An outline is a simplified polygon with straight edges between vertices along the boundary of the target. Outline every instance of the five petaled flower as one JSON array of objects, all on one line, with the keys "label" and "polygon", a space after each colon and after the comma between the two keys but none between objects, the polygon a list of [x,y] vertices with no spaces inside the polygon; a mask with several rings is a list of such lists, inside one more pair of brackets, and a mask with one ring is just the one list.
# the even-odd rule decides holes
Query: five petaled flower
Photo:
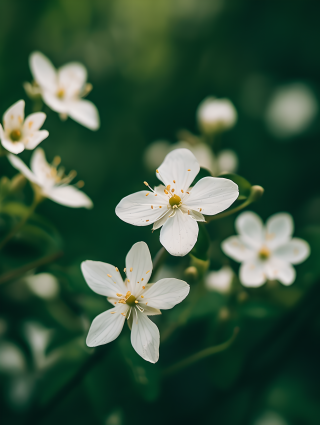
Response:
[{"label": "five petaled flower", "polygon": [[162,227],[160,235],[160,242],[171,255],[183,256],[190,252],[197,240],[199,230],[197,221],[205,222],[203,214],[214,215],[228,208],[238,197],[238,186],[230,180],[222,178],[206,177],[198,181],[194,187],[190,187],[200,169],[199,165],[194,155],[188,149],[178,149],[169,153],[162,164],[156,172],[157,177],[165,184],[156,187],[153,191],[146,181],[145,183],[151,191],[141,191],[130,195],[121,200],[116,209],[117,216],[127,223],[139,226],[145,226],[153,223],[153,230]]},{"label": "five petaled flower", "polygon": [[118,268],[106,263],[94,261],[85,261],[81,264],[82,272],[87,283],[94,292],[107,297],[109,301],[114,307],[97,316],[92,323],[88,334],[86,343],[89,347],[93,347],[108,343],[116,339],[120,334],[126,318],[131,331],[131,343],[136,352],[143,358],[152,363],[158,362],[160,338],[158,327],[146,316],[162,314],[159,309],[170,309],[185,299],[189,292],[190,287],[186,282],[171,278],[162,279],[154,284],[148,284],[152,271],[152,261],[147,244],[143,242],[137,242],[130,250],[126,258],[126,271],[127,278],[123,281]]},{"label": "five petaled flower", "polygon": [[81,98],[89,93],[92,87],[90,84],[86,84],[87,76],[87,69],[80,63],[75,62],[69,63],[56,70],[49,59],[39,52],[33,52],[30,57],[30,68],[36,83],[38,84],[44,102],[53,110],[59,113],[62,119],[69,116],[76,121],[86,127],[92,130],[97,130],[100,125],[99,113],[95,105],[91,102]]},{"label": "five petaled flower", "polygon": [[222,250],[229,256],[235,260],[242,263],[240,270],[240,280],[244,286],[251,287],[259,287],[268,279],[272,280],[276,279],[285,285],[289,285],[294,282],[296,274],[292,264],[298,264],[304,261],[310,255],[310,248],[307,242],[301,239],[292,237],[294,226],[292,217],[286,213],[275,214],[269,218],[265,227],[259,216],[252,212],[244,212],[237,217],[235,225],[240,236],[231,236],[222,243]]},{"label": "five petaled flower", "polygon": [[77,188],[83,186],[83,182],[79,181],[77,184],[78,187],[69,184],[77,174],[76,171],[72,171],[67,175],[64,174],[64,170],[61,166],[61,169],[57,168],[60,163],[60,157],[55,157],[52,164],[49,164],[46,160],[43,149],[37,147],[31,158],[31,169],[29,169],[21,159],[9,153],[8,158],[12,165],[17,169],[32,183],[39,197],[48,198],[60,204],[67,206],[76,208],[79,207],[92,208],[93,205],[91,199],[84,193]]},{"label": "five petaled flower", "polygon": [[24,120],[24,112],[25,104],[24,100],[20,100],[10,107],[3,115],[3,128],[0,123],[0,137],[2,145],[6,150],[12,153],[17,154],[21,153],[25,149],[32,150],[42,141],[49,136],[48,130],[40,130],[46,118],[46,114],[42,112],[34,113],[30,115]]}]

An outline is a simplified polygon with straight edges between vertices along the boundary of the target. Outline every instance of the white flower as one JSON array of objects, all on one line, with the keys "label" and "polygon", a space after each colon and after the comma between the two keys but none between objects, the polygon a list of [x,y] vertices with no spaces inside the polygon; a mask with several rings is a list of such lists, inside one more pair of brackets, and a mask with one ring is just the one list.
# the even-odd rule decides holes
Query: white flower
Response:
[{"label": "white flower", "polygon": [[286,139],[297,135],[305,131],[309,127],[316,117],[319,109],[316,97],[310,88],[305,84],[301,82],[297,82],[286,86],[281,86],[273,93],[265,114],[265,120],[268,128],[272,134],[280,139]]},{"label": "white flower", "polygon": [[213,290],[220,293],[225,294],[229,293],[230,291],[234,274],[232,270],[229,266],[223,266],[220,270],[216,271],[211,271],[206,275],[205,280],[205,285],[208,290]]},{"label": "white flower", "polygon": [[171,278],[163,279],[153,284],[148,284],[152,271],[152,262],[148,246],[143,242],[137,242],[130,250],[126,258],[126,271],[127,279],[123,281],[118,268],[106,263],[93,261],[84,261],[81,265],[82,272],[87,283],[94,292],[107,297],[109,302],[115,306],[96,317],[91,325],[86,342],[89,347],[93,347],[108,343],[116,339],[120,334],[126,318],[131,331],[131,343],[136,352],[143,358],[152,363],[158,362],[159,354],[160,335],[157,327],[147,316],[161,314],[160,309],[170,309],[183,300],[188,295],[190,287],[186,282]]},{"label": "white flower", "polygon": [[20,100],[10,107],[3,115],[3,128],[0,123],[0,137],[2,145],[6,150],[12,153],[17,154],[21,153],[25,149],[32,150],[42,141],[49,136],[48,130],[40,130],[46,118],[46,114],[41,112],[35,113],[30,115],[24,120],[24,112],[25,104],[24,100]]},{"label": "white flower", "polygon": [[25,276],[24,281],[32,293],[33,292],[36,296],[44,299],[49,300],[56,298],[59,292],[59,286],[58,279],[53,275],[49,273],[38,273],[40,274]]},{"label": "white flower", "polygon": [[310,248],[307,242],[298,238],[292,238],[294,226],[292,217],[286,213],[275,214],[269,218],[265,227],[259,216],[252,212],[244,212],[237,217],[235,225],[240,236],[233,236],[225,240],[222,244],[222,251],[235,260],[242,263],[240,270],[240,280],[243,285],[249,287],[259,287],[268,279],[272,280],[276,279],[285,285],[289,285],[294,282],[296,274],[292,264],[298,264],[304,261],[310,255]]},{"label": "white flower", "polygon": [[210,134],[227,130],[231,128],[236,124],[237,118],[237,112],[232,102],[228,99],[217,99],[213,97],[206,97],[200,104],[197,110],[197,116],[198,124],[201,130],[205,133]]},{"label": "white flower", "polygon": [[35,52],[30,55],[30,65],[31,71],[36,82],[40,87],[43,100],[51,109],[59,113],[63,117],[69,116],[76,121],[86,127],[92,130],[97,130],[100,125],[99,113],[96,107],[91,101],[81,99],[91,90],[91,85],[86,85],[87,75],[87,69],[80,63],[75,62],[69,63],[56,70],[49,59],[39,52]]},{"label": "white flower", "polygon": [[[57,168],[60,162],[60,157],[55,157],[52,165],[47,162],[45,156],[43,149],[37,147],[31,158],[31,170],[27,167],[23,161],[15,155],[9,154],[8,158],[12,165],[22,173],[36,188],[40,196],[50,199],[60,204],[67,206],[76,208],[79,207],[91,208],[93,205],[91,199],[76,187],[69,184],[76,175],[76,171],[71,171],[69,175],[65,175],[63,168]],[[83,186],[83,182],[78,182],[79,187]]]},{"label": "white flower", "polygon": [[188,149],[193,153],[199,163],[200,167],[205,168],[210,171],[212,175],[218,175],[223,172],[232,173],[236,171],[238,164],[238,159],[236,153],[233,151],[228,149],[220,151],[216,156],[207,144],[201,142],[192,144],[186,141],[182,141],[172,144],[164,140],[159,140],[150,144],[145,151],[144,158],[144,163],[149,170],[153,170],[162,161],[168,153],[174,150],[183,148]]},{"label": "white flower", "polygon": [[150,191],[141,191],[128,196],[121,200],[116,209],[117,216],[127,223],[139,226],[144,226],[154,223],[153,230],[162,227],[160,235],[160,242],[171,255],[183,256],[190,252],[197,240],[199,230],[197,221],[205,221],[203,214],[214,215],[228,208],[238,198],[238,186],[230,180],[221,178],[206,177],[197,182],[194,187],[190,187],[200,169],[199,165],[194,155],[188,149],[177,149],[168,154],[162,164],[156,172],[157,177],[163,182],[165,186],[161,185]]}]

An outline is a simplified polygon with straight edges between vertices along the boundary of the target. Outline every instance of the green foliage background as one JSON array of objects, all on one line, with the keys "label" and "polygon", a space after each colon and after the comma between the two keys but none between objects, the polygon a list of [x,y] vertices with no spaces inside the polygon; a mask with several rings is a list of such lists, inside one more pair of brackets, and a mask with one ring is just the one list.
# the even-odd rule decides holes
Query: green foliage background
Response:
[{"label": "green foliage background", "polygon": [[[93,133],[69,119],[62,124],[58,115],[45,107],[47,118],[44,127],[51,134],[42,144],[49,161],[59,154],[67,170],[76,169],[95,205],[93,210],[73,210],[45,200],[30,221],[22,239],[7,246],[1,259],[0,272],[5,273],[58,249],[65,253],[60,260],[39,270],[53,272],[62,283],[59,300],[45,302],[27,296],[17,281],[0,286],[0,317],[10,325],[2,337],[15,342],[25,352],[27,367],[23,376],[13,378],[1,372],[1,423],[8,424],[136,424],[146,421],[156,424],[211,423],[229,425],[316,425],[320,423],[319,360],[320,245],[319,140],[320,127],[318,118],[305,133],[281,143],[267,131],[263,117],[268,100],[276,86],[297,81],[309,83],[319,101],[320,56],[317,48],[320,35],[318,3],[310,0],[275,1],[229,0],[0,0],[0,113],[19,99],[26,99],[26,114],[32,113],[32,102],[27,99],[21,83],[31,80],[27,56],[37,49],[49,57],[56,67],[73,60],[85,63],[94,89],[88,98],[98,106],[102,129]],[[209,95],[231,98],[240,116],[236,127],[223,136],[223,146],[236,150],[240,161],[239,175],[265,188],[265,196],[252,208],[265,219],[275,212],[288,211],[294,216],[297,236],[304,237],[311,244],[312,256],[297,269],[297,279],[292,287],[275,286],[272,291],[265,288],[245,291],[245,302],[239,302],[240,284],[232,298],[213,293],[201,293],[187,321],[160,345],[160,361],[154,366],[135,355],[129,340],[129,330],[125,329],[118,341],[96,350],[94,365],[88,367],[91,350],[85,348],[83,321],[90,321],[107,307],[107,302],[89,290],[80,273],[79,264],[84,259],[98,260],[124,267],[124,257],[134,242],[142,240],[147,242],[153,257],[161,247],[157,232],[151,234],[151,227],[132,227],[116,217],[113,209],[124,196],[144,188],[144,179],[154,186],[157,178],[146,169],[143,159],[144,149],[155,139],[176,140],[176,132],[183,127],[197,133],[195,112],[200,100]],[[24,323],[31,320],[55,330],[49,351],[60,348],[60,362],[40,373],[34,370],[31,354],[22,333]],[[183,358],[209,346],[222,343],[230,337],[235,326],[240,328],[239,336],[229,349],[173,374],[168,368]],[[228,261],[219,249],[220,241],[233,233],[234,216],[208,225],[212,240],[211,267],[216,269]],[[31,382],[25,403],[15,404],[10,397],[13,379]],[[163,329],[173,327],[183,310],[180,306],[162,316]],[[0,158],[1,175],[16,174],[5,158]],[[168,258],[167,264],[188,266],[188,259]],[[11,201],[30,203],[31,193],[26,186],[22,198]],[[44,233],[35,236],[32,225],[40,226]],[[0,225],[4,228],[9,216],[3,214]],[[25,152],[21,156],[28,164],[31,152]],[[221,313],[222,308],[228,311],[227,319]],[[269,417],[269,422],[260,422],[262,417]]]}]

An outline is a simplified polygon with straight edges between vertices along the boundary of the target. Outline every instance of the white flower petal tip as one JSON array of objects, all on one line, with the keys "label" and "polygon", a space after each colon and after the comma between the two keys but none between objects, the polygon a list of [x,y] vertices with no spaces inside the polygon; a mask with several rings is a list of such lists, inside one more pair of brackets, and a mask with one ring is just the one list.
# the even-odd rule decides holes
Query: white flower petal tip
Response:
[{"label": "white flower petal tip", "polygon": [[259,216],[250,211],[240,214],[235,223],[239,236],[234,236],[230,237],[224,241],[221,246],[224,253],[235,260],[242,263],[240,270],[240,280],[243,285],[249,287],[259,287],[268,280],[277,280],[285,285],[291,285],[294,281],[297,273],[291,264],[298,264],[306,260],[310,254],[310,245],[305,241],[298,238],[292,238],[294,227],[292,216],[286,213],[275,214],[269,218],[264,226]]},{"label": "white flower petal tip", "polygon": [[31,158],[31,169],[28,168],[21,159],[12,154],[8,154],[8,158],[13,167],[20,171],[28,180],[37,186],[39,193],[42,197],[50,199],[59,204],[73,208],[78,208],[82,207],[90,209],[94,206],[90,198],[83,192],[78,189],[83,186],[82,180],[73,186],[69,184],[76,175],[76,171],[72,171],[66,176],[63,171],[58,169],[58,165],[60,164],[60,157],[55,157],[53,163],[49,164],[46,160],[43,149],[37,148],[34,152]]},{"label": "white flower petal tip", "polygon": [[197,113],[197,118],[199,127],[204,133],[211,134],[224,131],[230,129],[236,124],[237,120],[237,112],[232,102],[228,99],[217,99],[213,97],[208,97],[201,102],[198,108]]},{"label": "white flower petal tip", "polygon": [[30,55],[30,68],[35,81],[38,85],[44,102],[53,110],[59,113],[61,117],[70,117],[77,122],[91,130],[98,130],[100,126],[99,112],[94,104],[88,100],[82,98],[87,95],[92,88],[92,85],[86,83],[87,77],[87,69],[80,63],[75,62],[66,64],[57,70],[55,68],[48,58],[39,52],[35,52]]},{"label": "white flower petal tip", "polygon": [[24,100],[20,100],[10,107],[3,115],[3,128],[0,124],[0,137],[2,146],[9,152],[17,155],[26,149],[30,150],[35,148],[42,140],[48,137],[49,133],[45,130],[39,131],[47,116],[43,113],[30,114],[25,120],[24,117],[24,112],[25,104]]},{"label": "white flower petal tip", "polygon": [[153,224],[153,230],[162,227],[160,235],[160,242],[172,256],[183,256],[189,253],[196,243],[199,231],[197,221],[206,221],[203,214],[214,215],[228,208],[238,197],[238,186],[230,180],[221,178],[207,177],[199,180],[195,186],[191,187],[193,181],[201,168],[192,152],[187,149],[176,149],[168,154],[162,164],[156,171],[156,176],[165,184],[152,189],[147,182],[143,182],[150,190],[135,193],[122,199],[116,208],[116,215],[122,220],[130,224],[141,226]]},{"label": "white flower petal tip", "polygon": [[170,309],[183,300],[188,295],[190,287],[186,282],[171,278],[163,279],[153,284],[148,284],[152,271],[152,261],[148,246],[143,242],[139,242],[132,246],[127,256],[125,272],[127,277],[124,283],[122,279],[119,269],[109,264],[95,261],[85,261],[80,265],[83,275],[88,285],[94,292],[107,297],[108,301],[113,304],[113,308],[99,315],[92,323],[87,339],[87,345],[93,347],[113,341],[121,332],[125,319],[127,319],[131,331],[131,338],[132,346],[139,355],[147,361],[153,363],[157,362],[159,355],[160,334],[156,325],[147,316],[162,314],[160,309]]}]

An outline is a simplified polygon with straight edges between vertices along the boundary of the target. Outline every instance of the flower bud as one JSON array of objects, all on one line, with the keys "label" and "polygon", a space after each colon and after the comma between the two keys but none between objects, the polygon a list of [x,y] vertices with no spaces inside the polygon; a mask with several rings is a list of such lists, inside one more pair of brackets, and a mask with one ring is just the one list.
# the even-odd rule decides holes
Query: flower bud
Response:
[{"label": "flower bud", "polygon": [[237,112],[232,102],[228,99],[217,99],[213,97],[208,97],[201,102],[198,108],[197,113],[197,118],[199,127],[201,131],[205,134],[212,134],[222,132],[227,130],[233,127],[237,120]]},{"label": "flower bud", "polygon": [[250,199],[254,202],[258,201],[262,196],[264,192],[264,188],[260,186],[256,185],[251,187]]},{"label": "flower bud", "polygon": [[198,271],[196,267],[195,266],[191,266],[187,268],[184,273],[185,273],[185,276],[188,281],[197,281],[198,279]]}]

